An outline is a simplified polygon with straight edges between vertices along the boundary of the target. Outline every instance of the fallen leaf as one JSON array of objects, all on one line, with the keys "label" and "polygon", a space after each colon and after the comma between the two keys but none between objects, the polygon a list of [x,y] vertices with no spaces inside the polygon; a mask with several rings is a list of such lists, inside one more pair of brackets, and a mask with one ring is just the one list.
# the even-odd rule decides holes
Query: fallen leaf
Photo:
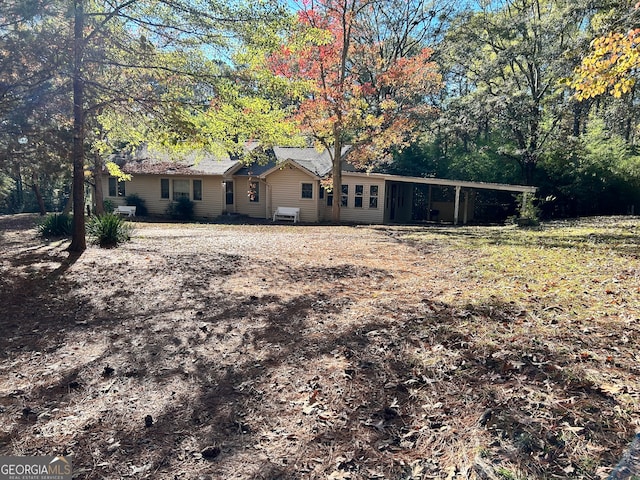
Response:
[{"label": "fallen leaf", "polygon": [[350,472],[343,471],[339,470],[340,471],[335,471],[330,474],[328,478],[330,480],[338,480],[348,479],[352,478]]},{"label": "fallen leaf", "polygon": [[599,388],[603,393],[607,393],[611,395],[616,395],[624,392],[626,387],[612,384],[602,384]]}]

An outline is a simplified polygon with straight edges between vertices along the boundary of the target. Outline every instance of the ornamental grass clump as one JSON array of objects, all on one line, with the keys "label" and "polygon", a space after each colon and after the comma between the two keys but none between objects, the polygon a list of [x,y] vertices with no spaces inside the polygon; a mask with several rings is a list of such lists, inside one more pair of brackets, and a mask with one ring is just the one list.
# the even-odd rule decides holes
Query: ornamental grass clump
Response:
[{"label": "ornamental grass clump", "polygon": [[96,216],[92,217],[87,226],[87,232],[93,243],[104,248],[112,248],[131,239],[132,229],[130,223],[124,220],[119,215],[108,213],[101,216]]},{"label": "ornamental grass clump", "polygon": [[42,237],[63,237],[70,236],[72,232],[73,224],[72,216],[62,213],[60,214],[55,214],[49,215],[39,224],[38,229],[39,232]]}]

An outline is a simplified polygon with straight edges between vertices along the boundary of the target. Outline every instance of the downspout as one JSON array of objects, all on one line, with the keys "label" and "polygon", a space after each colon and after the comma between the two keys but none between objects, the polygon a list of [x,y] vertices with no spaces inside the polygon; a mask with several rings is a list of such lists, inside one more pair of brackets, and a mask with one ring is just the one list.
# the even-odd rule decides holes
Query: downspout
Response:
[{"label": "downspout", "polygon": [[223,178],[221,184],[221,201],[222,199],[221,208],[221,215],[224,211],[228,215],[230,212],[227,211],[226,198],[226,181],[224,177]]},{"label": "downspout", "polygon": [[267,219],[271,218],[270,212],[271,198],[271,185],[265,180],[266,191],[265,208],[265,218]]},{"label": "downspout", "polygon": [[315,203],[315,223],[319,223],[320,221],[320,189],[321,187],[320,180],[316,180],[315,185],[315,198],[314,196]]}]

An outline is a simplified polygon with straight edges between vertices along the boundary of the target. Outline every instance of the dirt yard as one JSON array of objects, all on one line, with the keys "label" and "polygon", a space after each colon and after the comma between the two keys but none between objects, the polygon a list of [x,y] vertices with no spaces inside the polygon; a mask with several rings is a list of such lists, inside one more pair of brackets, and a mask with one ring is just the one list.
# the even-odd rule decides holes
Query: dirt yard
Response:
[{"label": "dirt yard", "polygon": [[[606,478],[638,428],[639,401],[638,378],[638,317],[633,307],[625,308],[624,318],[556,324],[517,302],[470,303],[470,292],[484,280],[469,269],[482,255],[474,250],[405,239],[402,229],[271,225],[190,225],[137,223],[132,241],[112,251],[91,246],[81,257],[72,257],[64,250],[69,241],[39,239],[30,216],[0,217],[0,455],[73,455],[74,478],[253,479]],[[606,384],[593,379],[604,369],[612,380]],[[638,279],[638,256],[627,261]]]}]

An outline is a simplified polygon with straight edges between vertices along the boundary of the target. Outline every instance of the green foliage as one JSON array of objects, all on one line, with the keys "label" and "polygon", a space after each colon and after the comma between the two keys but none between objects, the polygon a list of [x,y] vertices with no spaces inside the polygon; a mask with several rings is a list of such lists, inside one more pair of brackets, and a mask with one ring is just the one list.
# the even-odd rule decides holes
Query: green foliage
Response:
[{"label": "green foliage", "polygon": [[[120,167],[116,163],[111,161],[106,161],[105,165],[110,176],[114,177],[118,179],[118,181],[131,181],[132,176],[121,171]],[[100,146],[98,144],[97,148]]]},{"label": "green foliage", "polygon": [[125,200],[127,205],[136,207],[136,216],[144,216],[148,215],[148,210],[145,203],[145,200],[140,197],[136,194],[131,194],[126,196]]},{"label": "green foliage", "polygon": [[560,126],[559,119],[567,109],[566,103],[569,95],[564,96],[557,86],[560,79],[570,74],[575,60],[577,48],[584,39],[584,31],[578,26],[583,22],[586,10],[577,2],[552,1],[546,2],[524,1],[512,6],[512,2],[482,2],[482,6],[459,16],[447,33],[443,48],[443,59],[451,71],[451,85],[459,89],[459,94],[448,103],[452,111],[447,117],[446,128],[462,142],[466,142],[487,131],[501,132],[508,142],[500,153],[521,165],[522,182],[533,183],[536,168],[547,139]]},{"label": "green foliage", "polygon": [[624,138],[607,127],[602,119],[591,116],[586,126],[586,131],[578,138],[572,137],[566,138],[555,147],[553,154],[547,156],[542,164],[546,174],[548,184],[544,188],[543,196],[552,195],[557,198],[556,204],[561,204],[568,215],[625,214],[632,205],[640,206],[640,158],[628,145]]},{"label": "green foliage", "polygon": [[520,226],[526,227],[537,226],[540,224],[540,210],[536,203],[536,199],[531,194],[525,195],[518,195],[518,204],[520,216],[516,219],[516,223]]},{"label": "green foliage", "polygon": [[177,201],[171,202],[167,208],[167,214],[171,217],[175,219],[182,220],[190,220],[193,218],[195,205],[189,198],[185,197],[180,197]]},{"label": "green foliage", "polygon": [[11,204],[12,193],[14,189],[14,181],[9,177],[5,175],[0,172],[0,213],[12,213]]},{"label": "green foliage", "polygon": [[63,237],[71,235],[72,229],[73,219],[71,215],[63,214],[53,214],[45,217],[43,221],[38,226],[39,234],[44,237]]},{"label": "green foliage", "polygon": [[106,199],[104,199],[103,202],[104,212],[107,213],[112,213],[116,207],[116,202],[115,204],[112,200]]},{"label": "green foliage", "polygon": [[456,148],[451,151],[451,157],[448,163],[448,177],[462,180],[522,184],[521,170],[517,161],[511,156],[503,154],[504,146],[509,144],[505,139],[498,137],[476,142],[472,149]]},{"label": "green foliage", "polygon": [[132,231],[131,224],[119,216],[111,213],[107,213],[101,216],[96,216],[92,217],[87,226],[87,232],[92,242],[104,248],[112,248],[123,242],[130,240]]}]

